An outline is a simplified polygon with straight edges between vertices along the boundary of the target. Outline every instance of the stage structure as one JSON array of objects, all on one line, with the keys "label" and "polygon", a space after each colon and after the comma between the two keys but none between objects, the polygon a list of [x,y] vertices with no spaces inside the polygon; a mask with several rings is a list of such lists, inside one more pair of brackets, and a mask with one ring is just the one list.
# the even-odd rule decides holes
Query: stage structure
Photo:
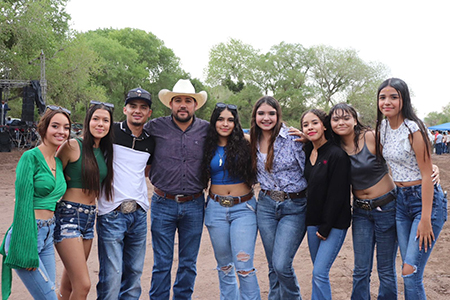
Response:
[{"label": "stage structure", "polygon": [[43,51],[41,51],[40,56],[35,58],[40,60],[40,68],[41,72],[40,76],[40,80],[18,80],[0,79],[0,99],[4,99],[7,103],[10,96],[10,89],[23,89],[22,97],[23,99],[21,120],[11,124],[3,124],[3,118],[0,118],[0,152],[9,151],[11,144],[17,147],[31,147],[30,141],[35,140],[36,134],[35,136],[34,110],[36,105],[40,114],[44,113],[46,107],[45,103],[47,83],[45,75],[45,56]]}]

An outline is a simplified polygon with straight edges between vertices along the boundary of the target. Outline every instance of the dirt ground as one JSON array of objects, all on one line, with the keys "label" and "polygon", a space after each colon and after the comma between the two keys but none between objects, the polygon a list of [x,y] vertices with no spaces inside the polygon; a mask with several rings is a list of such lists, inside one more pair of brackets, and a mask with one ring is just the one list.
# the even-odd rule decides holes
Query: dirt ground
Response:
[{"label": "dirt ground", "polygon": [[[428,298],[433,300],[450,299],[450,244],[450,222],[447,221],[425,270],[424,283]],[[2,240],[5,233],[13,220],[14,200],[14,191],[15,169],[22,152],[16,150],[10,153],[0,153],[0,236]],[[193,299],[219,299],[219,291],[216,264],[207,230],[204,228],[201,246],[197,264],[198,272]],[[352,282],[353,256],[351,236],[351,231],[349,230],[344,244],[330,272],[330,277],[334,299],[350,299]],[[312,265],[307,247],[306,239],[304,239],[294,260],[294,266],[301,289],[303,299],[310,299],[311,291],[311,280]],[[255,265],[263,299],[267,299],[268,291],[268,270],[264,252],[259,236],[258,236],[255,254]],[[141,299],[148,299],[152,264],[152,245],[149,231],[147,246],[146,261],[142,281],[142,292]],[[441,183],[444,190],[450,190],[450,154],[445,154],[441,156],[433,155],[433,162],[440,167]],[[91,255],[88,261],[92,286],[88,299],[96,299],[95,287],[98,277],[97,243],[95,238]],[[13,287],[10,299],[15,300],[32,299],[19,279],[14,273]],[[400,268],[400,255],[398,252],[397,261],[397,269],[399,288],[399,299],[403,299],[403,283]],[[372,299],[376,299],[378,284],[376,268],[374,265],[371,284]],[[62,272],[62,264],[57,254],[57,283],[59,283]],[[177,262],[177,258],[175,254],[172,278],[174,278]],[[153,189],[148,181],[149,195]]]}]

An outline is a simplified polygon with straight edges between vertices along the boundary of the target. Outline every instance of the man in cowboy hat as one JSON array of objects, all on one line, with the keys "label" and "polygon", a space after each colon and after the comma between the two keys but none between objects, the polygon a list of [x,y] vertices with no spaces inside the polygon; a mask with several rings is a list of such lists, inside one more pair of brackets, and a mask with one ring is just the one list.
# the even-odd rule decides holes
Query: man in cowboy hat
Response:
[{"label": "man in cowboy hat", "polygon": [[111,130],[114,130],[113,159],[113,168],[114,174],[112,199],[108,200],[102,195],[98,200],[97,232],[98,236],[98,253],[100,266],[99,273],[99,281],[97,285],[97,299],[107,300],[114,299],[139,299],[141,292],[140,280],[145,259],[147,230],[147,211],[149,207],[146,180],[146,173],[152,160],[152,156],[155,145],[154,141],[143,128],[152,112],[151,107],[152,101],[150,93],[139,87],[128,91],[123,112],[127,116],[125,121],[114,124]]},{"label": "man in cowboy hat", "polygon": [[179,80],[174,86],[172,91],[164,89],[159,92],[159,98],[164,105],[172,109],[171,116],[162,117],[152,120],[145,125],[145,129],[152,135],[156,143],[153,161],[149,177],[154,187],[154,192],[151,203],[151,227],[154,263],[151,282],[150,299],[169,299],[171,284],[171,271],[173,259],[175,233],[178,229],[178,252],[179,261],[177,274],[173,289],[173,299],[191,299],[196,276],[196,262],[202,234],[204,214],[204,185],[201,181],[201,163],[203,156],[203,147],[209,124],[208,122],[195,117],[195,111],[204,105],[207,99],[207,95],[205,91],[197,93],[189,80]]}]

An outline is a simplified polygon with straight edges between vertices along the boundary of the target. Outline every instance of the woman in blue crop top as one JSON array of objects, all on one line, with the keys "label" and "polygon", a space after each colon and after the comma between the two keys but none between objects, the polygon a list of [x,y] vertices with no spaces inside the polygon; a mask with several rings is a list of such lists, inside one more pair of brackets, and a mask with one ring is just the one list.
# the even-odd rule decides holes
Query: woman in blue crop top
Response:
[{"label": "woman in blue crop top", "polygon": [[269,300],[278,299],[301,299],[300,288],[293,267],[293,261],[296,253],[304,237],[306,229],[305,221],[306,215],[306,189],[307,183],[304,176],[305,156],[302,143],[295,142],[294,137],[289,136],[288,129],[282,121],[282,114],[281,107],[277,100],[270,96],[264,96],[255,103],[252,113],[250,135],[251,139],[252,161],[253,170],[257,173],[257,178],[261,188],[258,197],[257,222],[268,263],[269,275]]},{"label": "woman in blue crop top", "polygon": [[91,286],[86,260],[89,256],[94,236],[94,224],[96,213],[95,202],[100,193],[104,193],[109,200],[111,196],[111,184],[113,176],[112,165],[113,145],[112,114],[113,104],[91,101],[91,105],[86,114],[83,127],[83,140],[72,139],[63,144],[57,154],[63,165],[68,188],[61,201],[59,201],[55,212],[56,220],[55,235],[55,245],[63,263],[64,267],[59,293],[61,299],[86,299]]},{"label": "woman in blue crop top", "polygon": [[408,87],[403,80],[396,78],[391,78],[384,81],[378,89],[377,100],[376,155],[385,158],[391,168],[393,179],[397,188],[396,224],[398,242],[402,259],[402,275],[404,282],[405,299],[426,299],[423,283],[424,268],[447,217],[447,200],[444,196],[440,185],[433,185],[431,177],[432,172],[431,147],[424,124],[416,115],[412,106]]},{"label": "woman in blue crop top", "polygon": [[[63,142],[69,138],[71,123],[68,110],[53,105],[48,107],[36,128],[43,142],[36,148],[26,151],[22,156],[16,168],[15,195],[15,207],[13,224],[8,231],[1,247],[0,252],[3,256],[2,277],[2,299],[7,299],[11,293],[12,268],[15,270],[34,299],[45,299],[56,300],[55,285],[56,269],[53,242],[53,233],[55,225],[54,213],[56,204],[66,190],[66,186],[61,161],[55,155],[57,149]],[[19,298],[29,298],[23,295]]]},{"label": "woman in blue crop top", "polygon": [[[204,156],[201,169],[205,170],[203,179],[206,185],[211,178],[209,194],[205,214],[205,224],[208,229],[213,247],[216,260],[220,286],[220,299],[230,300],[247,299],[260,299],[260,291],[253,262],[257,231],[256,214],[256,200],[253,194],[252,187],[255,177],[251,167],[250,145],[244,134],[240,124],[236,105],[217,103],[212,115],[204,148]],[[235,272],[237,272],[240,288],[237,284]]]}]

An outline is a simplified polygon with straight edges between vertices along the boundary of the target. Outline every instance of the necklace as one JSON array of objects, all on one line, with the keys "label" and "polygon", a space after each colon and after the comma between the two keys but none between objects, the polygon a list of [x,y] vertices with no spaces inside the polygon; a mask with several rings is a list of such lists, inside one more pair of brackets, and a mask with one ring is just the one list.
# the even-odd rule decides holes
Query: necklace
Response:
[{"label": "necklace", "polygon": [[223,155],[222,155],[219,153],[218,152],[219,158],[219,167],[221,167],[223,163]]}]

